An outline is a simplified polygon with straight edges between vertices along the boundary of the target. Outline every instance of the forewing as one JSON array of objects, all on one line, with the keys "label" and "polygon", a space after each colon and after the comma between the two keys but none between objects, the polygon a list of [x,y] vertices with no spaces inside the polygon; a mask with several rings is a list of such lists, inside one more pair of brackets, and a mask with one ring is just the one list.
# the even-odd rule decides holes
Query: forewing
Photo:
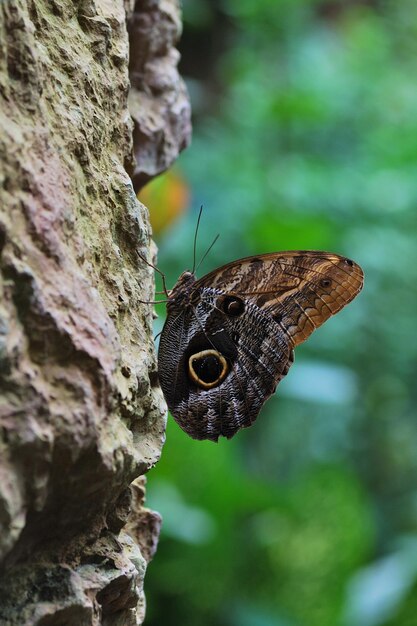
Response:
[{"label": "forewing", "polygon": [[313,330],[321,325],[332,315],[338,312],[358,294],[363,285],[363,272],[355,262],[335,254],[315,251],[292,251],[275,253],[246,258],[228,264],[204,276],[196,282],[195,289],[200,291],[203,286],[219,289],[229,294],[235,294],[270,315],[288,336],[294,346],[306,340]]}]

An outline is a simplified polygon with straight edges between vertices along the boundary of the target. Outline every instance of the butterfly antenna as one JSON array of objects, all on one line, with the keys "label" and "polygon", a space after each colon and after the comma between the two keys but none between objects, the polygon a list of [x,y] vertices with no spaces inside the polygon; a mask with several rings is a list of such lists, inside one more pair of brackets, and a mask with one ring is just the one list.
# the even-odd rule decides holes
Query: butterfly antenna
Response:
[{"label": "butterfly antenna", "polygon": [[194,275],[196,260],[196,249],[198,232],[201,218],[203,209],[203,207],[201,204],[200,208],[194,237],[193,254],[193,265],[192,272]]},{"label": "butterfly antenna", "polygon": [[163,292],[169,299],[169,292],[166,286],[166,278],[164,273],[158,268],[147,260],[141,253],[137,252],[138,255],[144,263],[153,269],[159,274],[161,275],[163,284]]},{"label": "butterfly antenna", "polygon": [[217,234],[213,241],[203,256],[198,265],[196,269],[197,272],[199,268],[200,267],[204,260],[211,250],[219,238],[221,234]]}]

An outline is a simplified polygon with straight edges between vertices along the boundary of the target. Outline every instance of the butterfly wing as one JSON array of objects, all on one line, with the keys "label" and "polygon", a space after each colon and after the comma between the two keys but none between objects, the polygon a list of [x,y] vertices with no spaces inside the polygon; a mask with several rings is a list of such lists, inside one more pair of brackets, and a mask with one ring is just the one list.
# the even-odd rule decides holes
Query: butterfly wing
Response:
[{"label": "butterfly wing", "polygon": [[349,259],[332,253],[313,251],[291,251],[268,254],[245,258],[228,264],[206,275],[196,282],[196,290],[207,285],[238,295],[269,314],[289,336],[294,347],[306,340],[313,330],[339,311],[357,295],[363,286],[363,272],[359,265]]},{"label": "butterfly wing", "polygon": [[231,437],[240,429],[253,423],[264,403],[274,391],[277,384],[287,372],[293,360],[293,348],[304,340],[329,317],[336,313],[355,297],[363,286],[363,273],[359,266],[352,261],[331,253],[308,252],[281,252],[238,260],[216,270],[196,281],[189,290],[173,288],[177,295],[170,303],[168,316],[161,337],[159,351],[159,375],[162,389],[172,415],[183,429],[193,438],[217,440],[219,436]]},{"label": "butterfly wing", "polygon": [[[258,308],[252,302],[248,303],[243,314],[238,316],[229,316],[219,307],[227,295],[220,290],[201,288],[197,302],[190,308],[170,312],[161,335],[158,358],[160,383],[169,408],[176,422],[193,438],[217,441],[220,436],[231,437],[239,430],[252,424],[267,398],[273,393],[278,382],[287,372],[292,362],[292,347],[286,335],[268,314]],[[223,356],[225,364],[223,373],[221,360]],[[210,380],[216,383],[211,387]]]}]

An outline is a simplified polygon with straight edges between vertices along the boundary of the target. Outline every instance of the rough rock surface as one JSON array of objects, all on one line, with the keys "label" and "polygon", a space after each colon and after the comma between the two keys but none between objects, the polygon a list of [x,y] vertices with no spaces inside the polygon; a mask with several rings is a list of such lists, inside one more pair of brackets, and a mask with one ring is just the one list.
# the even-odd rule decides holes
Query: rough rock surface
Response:
[{"label": "rough rock surface", "polygon": [[[152,297],[152,273],[136,253],[149,254],[151,243],[146,208],[138,203],[128,173],[133,174],[132,123],[127,104],[129,86],[127,18],[135,11],[144,20],[154,20],[154,10],[161,3],[179,24],[177,1],[133,2],[125,0],[5,0],[0,5],[0,625],[132,625],[142,623],[144,612],[143,581],[146,563],[155,550],[160,522],[159,515],[143,508],[143,479],[136,478],[157,463],[164,440],[165,406],[157,381],[149,306],[140,303]],[[174,156],[186,141],[164,148],[173,127],[183,112],[172,109],[156,150]],[[170,94],[184,98],[183,83],[170,77]],[[164,36],[167,55],[174,55],[170,19]],[[144,101],[135,113],[136,120],[149,118],[151,104]],[[149,65],[153,54],[147,46],[146,58]],[[136,167],[147,171],[147,159]],[[151,69],[143,80],[154,80]]]},{"label": "rough rock surface", "polygon": [[132,86],[129,96],[129,106],[134,122],[134,148],[136,159],[136,164],[133,175],[133,182],[136,192],[152,178],[167,169],[177,157],[180,151],[188,145],[191,137],[190,106],[185,86],[178,73],[177,66],[179,59],[179,52],[174,48],[181,32],[181,23],[177,0],[138,0],[135,4],[135,9],[129,21],[129,31],[131,43],[130,74]]}]

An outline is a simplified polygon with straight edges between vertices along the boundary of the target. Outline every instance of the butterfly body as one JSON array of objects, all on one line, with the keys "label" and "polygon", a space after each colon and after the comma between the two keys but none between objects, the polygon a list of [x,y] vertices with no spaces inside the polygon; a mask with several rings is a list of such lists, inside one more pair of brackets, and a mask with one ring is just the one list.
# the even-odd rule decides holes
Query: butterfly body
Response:
[{"label": "butterfly body", "polygon": [[219,436],[231,437],[242,428],[251,425],[257,417],[262,406],[274,391],[278,383],[287,373],[293,361],[293,348],[306,339],[312,331],[356,296],[363,284],[363,271],[352,261],[331,253],[303,251],[273,253],[239,260],[226,265],[197,280],[193,273],[185,271],[169,294],[166,321],[161,335],[158,358],[160,383],[169,408],[175,420],[193,438],[217,441]]}]

